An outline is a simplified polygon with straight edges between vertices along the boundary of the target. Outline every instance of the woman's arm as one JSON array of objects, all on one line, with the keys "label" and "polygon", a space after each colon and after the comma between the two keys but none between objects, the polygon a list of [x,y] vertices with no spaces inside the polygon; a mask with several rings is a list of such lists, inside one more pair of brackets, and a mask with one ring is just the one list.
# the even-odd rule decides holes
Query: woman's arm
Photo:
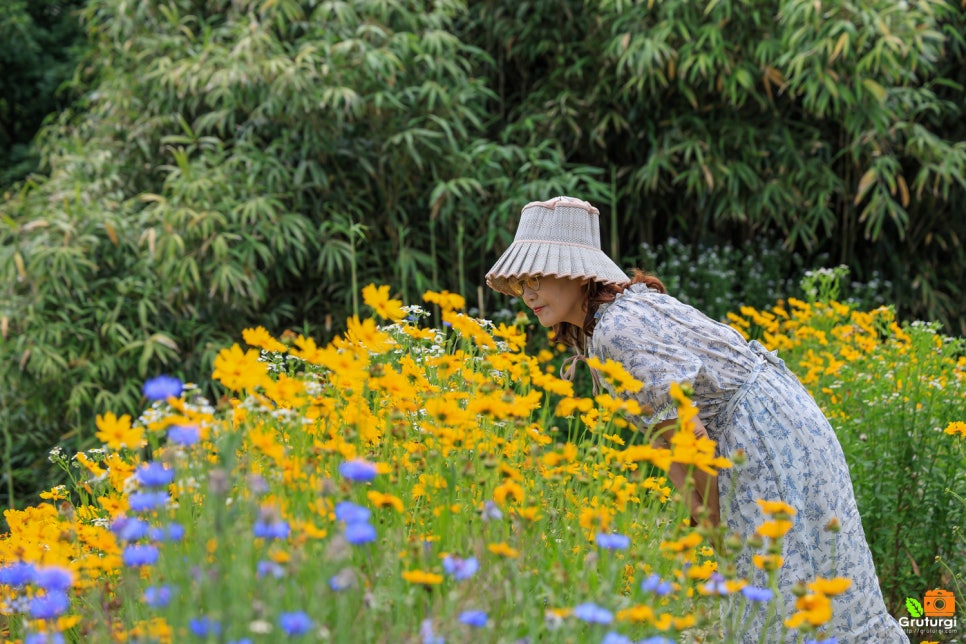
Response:
[{"label": "woman's arm", "polygon": [[[680,490],[689,490],[688,504],[692,520],[697,523],[704,519],[708,519],[714,527],[720,523],[720,513],[717,477],[694,467],[686,467],[681,463],[673,462],[667,474],[674,485]],[[676,430],[677,418],[658,423],[653,441],[654,446],[667,447]],[[695,435],[700,438],[709,438],[707,431],[700,419],[696,417],[693,419]]]}]

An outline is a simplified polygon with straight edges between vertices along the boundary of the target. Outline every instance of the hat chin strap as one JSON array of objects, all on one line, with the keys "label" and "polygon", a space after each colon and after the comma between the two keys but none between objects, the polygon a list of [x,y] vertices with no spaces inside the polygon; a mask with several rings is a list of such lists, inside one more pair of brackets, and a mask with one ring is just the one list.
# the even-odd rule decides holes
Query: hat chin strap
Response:
[{"label": "hat chin strap", "polygon": [[[587,356],[583,354],[580,350],[575,348],[575,353],[562,362],[560,370],[560,378],[572,382],[575,376],[577,364],[582,361],[587,363]],[[593,395],[596,397],[600,391],[601,385],[600,377],[597,371],[588,365],[590,370],[593,384]]]}]

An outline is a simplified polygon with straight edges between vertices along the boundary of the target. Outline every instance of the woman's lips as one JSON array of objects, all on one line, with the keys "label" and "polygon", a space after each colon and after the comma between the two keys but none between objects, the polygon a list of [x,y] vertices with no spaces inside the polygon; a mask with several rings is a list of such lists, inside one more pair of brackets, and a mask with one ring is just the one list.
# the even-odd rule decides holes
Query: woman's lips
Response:
[{"label": "woman's lips", "polygon": [[537,314],[545,308],[544,306],[540,306],[533,309],[532,310],[534,314]]}]

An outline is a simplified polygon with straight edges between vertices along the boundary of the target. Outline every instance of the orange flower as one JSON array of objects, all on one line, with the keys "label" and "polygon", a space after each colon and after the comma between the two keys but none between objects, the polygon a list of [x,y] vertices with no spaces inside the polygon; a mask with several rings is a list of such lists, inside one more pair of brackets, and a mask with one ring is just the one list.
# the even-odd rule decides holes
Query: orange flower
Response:
[{"label": "orange flower", "polygon": [[102,416],[98,414],[95,421],[99,430],[96,437],[113,450],[118,450],[126,447],[132,449],[140,448],[146,444],[143,428],[132,428],[131,423],[131,416],[126,414],[118,418],[113,412],[108,412]]},{"label": "orange flower", "polygon": [[813,593],[800,596],[795,603],[798,611],[785,621],[786,626],[793,629],[798,628],[806,622],[813,627],[821,626],[830,620],[832,616],[831,601],[827,596],[819,593]]},{"label": "orange flower", "polygon": [[784,502],[780,501],[771,501],[759,499],[756,502],[762,509],[764,513],[771,515],[777,515],[781,514],[793,516],[797,513],[796,509]]}]

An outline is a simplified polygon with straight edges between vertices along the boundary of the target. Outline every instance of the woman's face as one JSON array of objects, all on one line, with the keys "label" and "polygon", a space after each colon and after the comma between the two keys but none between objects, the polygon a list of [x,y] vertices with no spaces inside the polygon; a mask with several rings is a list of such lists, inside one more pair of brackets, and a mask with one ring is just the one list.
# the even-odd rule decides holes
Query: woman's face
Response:
[{"label": "woman's face", "polygon": [[586,314],[584,308],[586,293],[584,286],[587,281],[551,276],[542,276],[526,281],[531,282],[538,280],[537,289],[531,288],[532,284],[524,283],[522,297],[525,304],[531,308],[542,326],[550,327],[563,322],[568,322],[580,328],[583,326]]}]

